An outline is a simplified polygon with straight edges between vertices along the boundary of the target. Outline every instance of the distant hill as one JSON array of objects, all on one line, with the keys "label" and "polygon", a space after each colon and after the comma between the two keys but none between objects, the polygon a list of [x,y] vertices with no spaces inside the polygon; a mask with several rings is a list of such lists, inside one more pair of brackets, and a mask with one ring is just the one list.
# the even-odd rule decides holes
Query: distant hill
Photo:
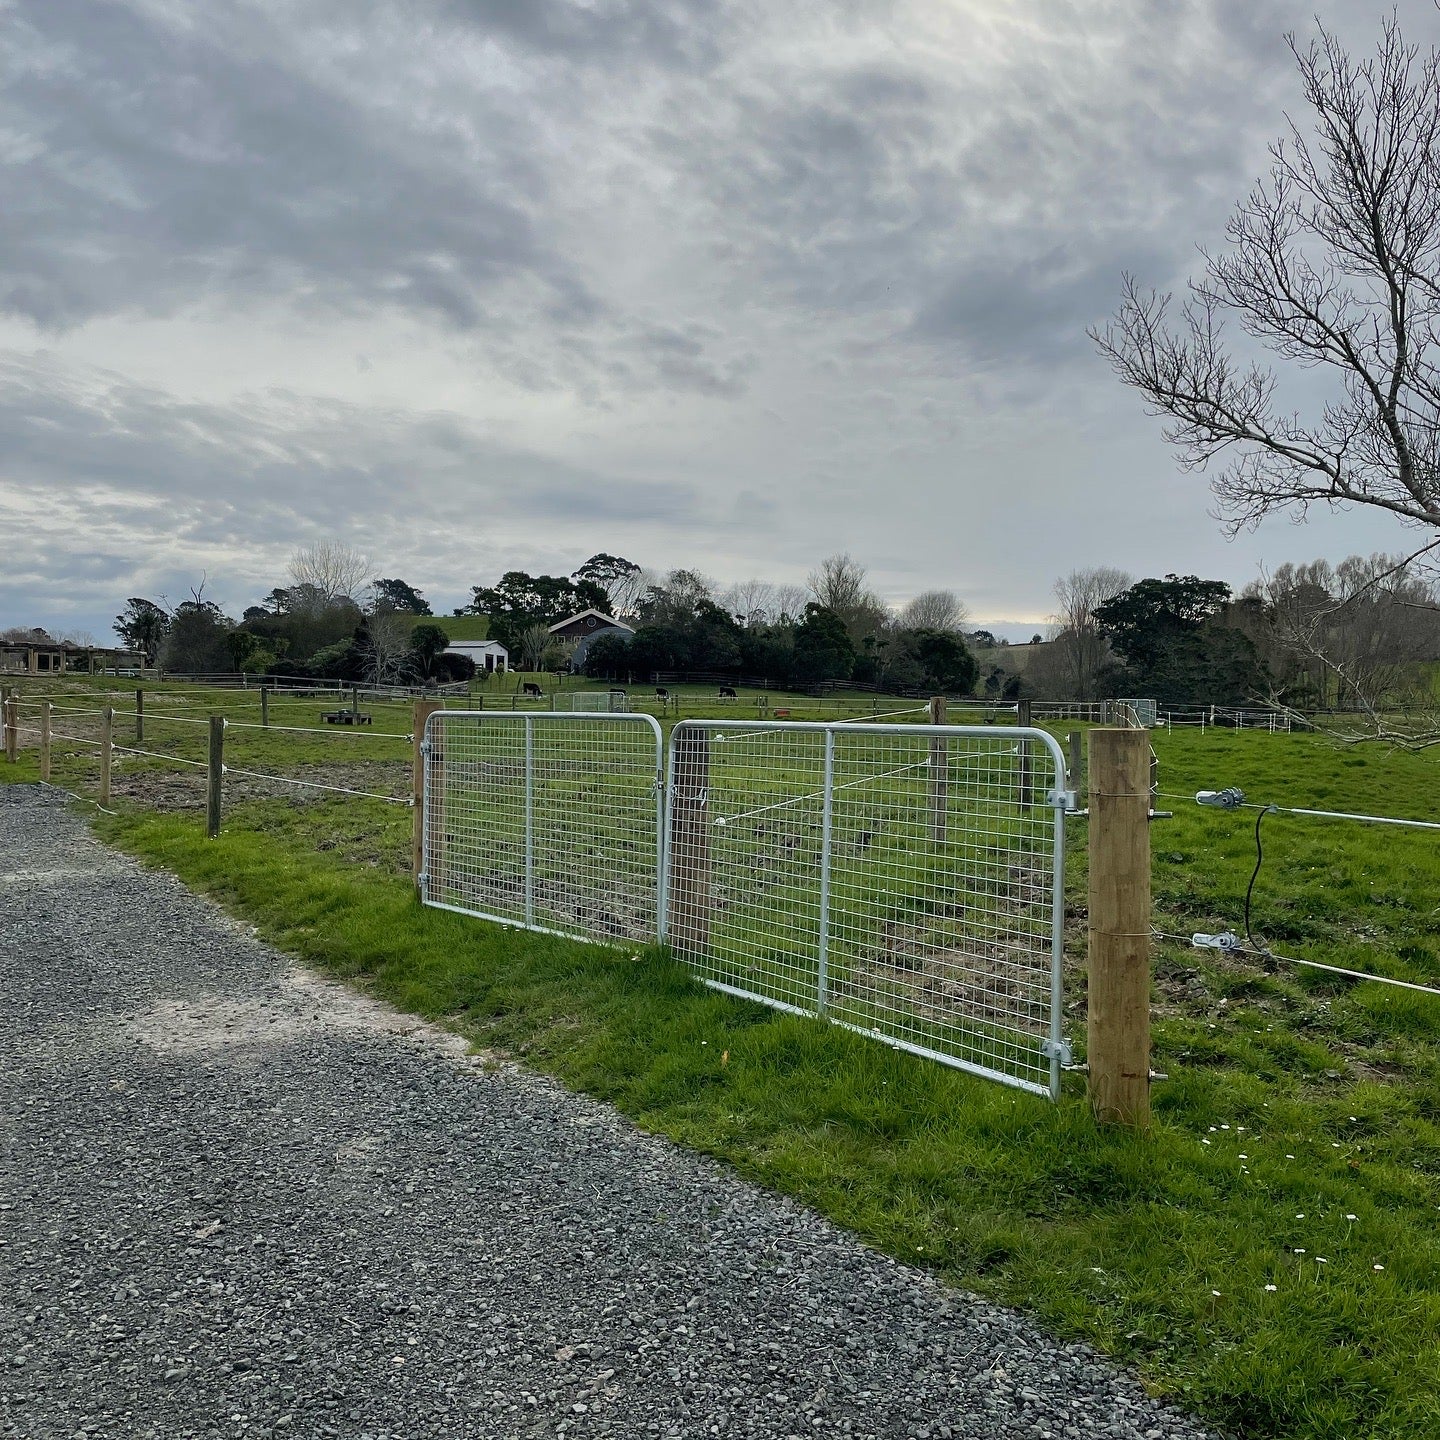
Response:
[{"label": "distant hill", "polygon": [[489,616],[481,615],[459,616],[409,616],[413,627],[426,624],[438,625],[446,634],[450,641],[475,641],[488,639]]}]

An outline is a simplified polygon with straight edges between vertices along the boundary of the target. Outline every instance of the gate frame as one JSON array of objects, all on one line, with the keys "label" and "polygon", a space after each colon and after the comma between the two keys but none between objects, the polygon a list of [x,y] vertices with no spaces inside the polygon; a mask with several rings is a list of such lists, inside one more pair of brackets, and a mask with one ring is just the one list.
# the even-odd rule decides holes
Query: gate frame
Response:
[{"label": "gate frame", "polygon": [[[579,720],[589,724],[617,724],[650,729],[655,741],[655,766],[653,786],[656,811],[656,935],[660,936],[667,843],[666,743],[657,718],[644,712],[451,710],[441,709],[426,717],[420,748],[423,760],[422,804],[422,862],[418,882],[422,905],[529,931],[592,944],[611,945],[617,942],[533,923],[533,744],[536,721],[547,724],[567,720]],[[432,832],[429,823],[432,770],[432,733],[437,718],[443,723],[450,719],[476,720],[487,724],[523,724],[526,747],[526,919],[517,919],[434,900],[428,895]]]},{"label": "gate frame", "polygon": [[[1065,819],[1076,808],[1066,758],[1057,738],[1036,726],[1003,727],[919,724],[911,725],[848,722],[697,719],[676,721],[666,748],[665,817],[659,911],[661,944],[667,943],[671,859],[670,848],[677,733],[708,729],[824,733],[829,737],[826,743],[827,797],[835,731],[935,739],[980,739],[994,743],[1032,740],[1040,742],[1052,757],[1057,785],[1047,790],[1042,803],[1053,811],[1053,872],[1051,889],[1050,1004],[1048,1034],[1040,1049],[1049,1060],[1049,1086],[965,1061],[897,1037],[832,1018],[821,1003],[815,1010],[771,998],[698,975],[687,965],[695,979],[707,987],[783,1011],[821,1020],[888,1045],[990,1080],[1058,1100],[1062,1070],[1071,1060],[1070,1044],[1062,1035],[1065,886]],[[708,787],[699,803],[708,807]]]}]

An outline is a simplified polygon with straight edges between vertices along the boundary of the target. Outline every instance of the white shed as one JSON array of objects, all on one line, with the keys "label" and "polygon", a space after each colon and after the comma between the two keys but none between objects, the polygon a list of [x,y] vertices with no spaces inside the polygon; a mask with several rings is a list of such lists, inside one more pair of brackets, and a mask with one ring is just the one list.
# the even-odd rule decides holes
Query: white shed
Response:
[{"label": "white shed", "polygon": [[448,645],[444,653],[465,656],[474,661],[477,672],[488,673],[509,670],[509,657],[507,648],[495,640],[476,640],[472,641],[455,641]]}]

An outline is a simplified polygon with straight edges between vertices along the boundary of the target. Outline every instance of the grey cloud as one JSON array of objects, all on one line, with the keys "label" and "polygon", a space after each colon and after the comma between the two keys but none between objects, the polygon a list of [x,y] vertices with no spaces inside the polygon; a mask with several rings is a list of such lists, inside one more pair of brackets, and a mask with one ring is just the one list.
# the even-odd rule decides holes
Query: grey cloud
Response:
[{"label": "grey cloud", "polygon": [[531,213],[544,184],[518,167],[464,153],[440,134],[421,140],[304,76],[281,47],[268,50],[230,24],[182,26],[124,5],[49,0],[24,8],[25,24],[11,27],[3,115],[14,137],[7,184],[12,198],[0,214],[0,250],[6,261],[0,304],[45,326],[64,326],[119,309],[162,313],[218,294],[264,296],[341,308],[387,304],[434,314],[463,329],[483,323],[485,293],[507,278],[526,276],[570,304],[598,304],[546,244]]},{"label": "grey cloud", "polygon": [[456,415],[379,411],[278,393],[226,406],[194,404],[104,373],[72,371],[45,358],[0,353],[0,432],[8,437],[0,522],[11,507],[17,536],[34,520],[34,534],[57,533],[64,513],[84,513],[86,538],[104,540],[103,552],[44,546],[46,585],[119,578],[157,558],[191,557],[189,573],[198,573],[213,554],[231,555],[232,565],[277,564],[301,540],[334,534],[386,553],[458,548],[499,528],[544,528],[555,534],[626,523],[700,525],[704,519],[698,494],[685,484],[641,482],[497,445]]}]

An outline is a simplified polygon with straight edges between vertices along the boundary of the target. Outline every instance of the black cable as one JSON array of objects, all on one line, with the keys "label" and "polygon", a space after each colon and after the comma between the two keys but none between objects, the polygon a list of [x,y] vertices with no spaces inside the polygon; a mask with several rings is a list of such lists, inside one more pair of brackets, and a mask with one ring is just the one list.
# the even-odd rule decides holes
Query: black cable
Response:
[{"label": "black cable", "polygon": [[1271,953],[1268,945],[1254,937],[1251,927],[1251,912],[1253,891],[1263,864],[1264,855],[1261,834],[1261,826],[1266,815],[1277,809],[1274,805],[1261,807],[1257,813],[1254,832],[1256,849],[1256,861],[1246,892],[1244,906],[1244,927],[1247,940],[1259,952],[1268,958]]}]

